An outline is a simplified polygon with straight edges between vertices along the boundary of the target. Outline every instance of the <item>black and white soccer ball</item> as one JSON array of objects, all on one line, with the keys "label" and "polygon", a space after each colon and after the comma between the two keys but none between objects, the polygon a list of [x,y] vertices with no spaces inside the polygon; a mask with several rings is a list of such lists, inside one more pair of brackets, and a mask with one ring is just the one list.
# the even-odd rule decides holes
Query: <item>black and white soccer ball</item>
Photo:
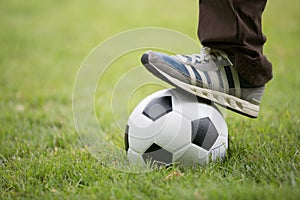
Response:
[{"label": "black and white soccer ball", "polygon": [[131,114],[129,118],[125,133],[125,147],[129,161],[135,163],[147,166],[150,165],[166,166],[176,162],[185,165],[195,165],[199,164],[203,166],[211,161],[222,160],[226,155],[226,151],[228,147],[228,129],[225,121],[221,113],[215,105],[202,100],[193,95],[187,93],[176,89],[165,89],[152,94],[140,102]]}]

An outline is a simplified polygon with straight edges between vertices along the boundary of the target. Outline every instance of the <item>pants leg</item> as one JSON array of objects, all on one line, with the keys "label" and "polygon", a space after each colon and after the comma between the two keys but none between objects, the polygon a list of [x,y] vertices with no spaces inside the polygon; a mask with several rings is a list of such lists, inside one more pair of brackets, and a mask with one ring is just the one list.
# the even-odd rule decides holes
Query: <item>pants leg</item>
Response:
[{"label": "pants leg", "polygon": [[261,17],[266,5],[267,0],[200,0],[199,3],[200,8],[198,32],[199,39],[203,45],[213,48],[223,50],[234,58],[234,65],[241,77],[242,77],[254,86],[261,86],[268,82],[272,77],[272,65],[263,54],[263,46],[266,41],[266,37],[262,34]]}]

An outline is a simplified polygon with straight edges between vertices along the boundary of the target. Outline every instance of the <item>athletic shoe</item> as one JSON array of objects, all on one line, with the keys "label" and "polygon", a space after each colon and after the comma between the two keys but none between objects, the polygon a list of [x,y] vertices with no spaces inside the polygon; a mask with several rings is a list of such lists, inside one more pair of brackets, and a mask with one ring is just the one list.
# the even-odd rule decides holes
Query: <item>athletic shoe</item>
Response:
[{"label": "athletic shoe", "polygon": [[265,87],[249,87],[249,83],[246,88],[242,83],[247,82],[239,76],[231,61],[226,53],[222,51],[205,47],[202,49],[200,54],[188,55],[180,55],[170,56],[165,54],[148,51],[142,55],[141,61],[146,68],[148,70],[157,77],[170,84],[203,98],[214,102],[233,111],[249,117],[256,118],[259,112],[259,107]]}]

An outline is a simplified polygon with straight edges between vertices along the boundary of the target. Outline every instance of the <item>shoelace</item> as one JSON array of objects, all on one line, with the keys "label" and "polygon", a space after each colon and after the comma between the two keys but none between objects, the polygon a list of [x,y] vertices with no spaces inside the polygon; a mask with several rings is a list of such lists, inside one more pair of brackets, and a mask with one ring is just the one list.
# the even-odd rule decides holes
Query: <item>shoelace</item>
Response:
[{"label": "shoelace", "polygon": [[222,61],[223,59],[227,60],[232,66],[232,63],[229,58],[227,54],[223,51],[209,48],[210,47],[203,47],[201,50],[200,54],[184,55],[179,55],[181,56],[185,58],[186,58],[186,62],[187,62],[190,64],[195,65],[203,63],[207,63],[211,61]]}]

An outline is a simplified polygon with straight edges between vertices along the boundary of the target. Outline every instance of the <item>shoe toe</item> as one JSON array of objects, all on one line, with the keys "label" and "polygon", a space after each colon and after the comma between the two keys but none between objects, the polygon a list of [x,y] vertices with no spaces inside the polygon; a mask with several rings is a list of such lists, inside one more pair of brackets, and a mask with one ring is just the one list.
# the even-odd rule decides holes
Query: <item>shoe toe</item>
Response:
[{"label": "shoe toe", "polygon": [[149,64],[149,55],[147,52],[143,54],[141,58],[141,60],[142,64],[147,65],[145,64]]}]

